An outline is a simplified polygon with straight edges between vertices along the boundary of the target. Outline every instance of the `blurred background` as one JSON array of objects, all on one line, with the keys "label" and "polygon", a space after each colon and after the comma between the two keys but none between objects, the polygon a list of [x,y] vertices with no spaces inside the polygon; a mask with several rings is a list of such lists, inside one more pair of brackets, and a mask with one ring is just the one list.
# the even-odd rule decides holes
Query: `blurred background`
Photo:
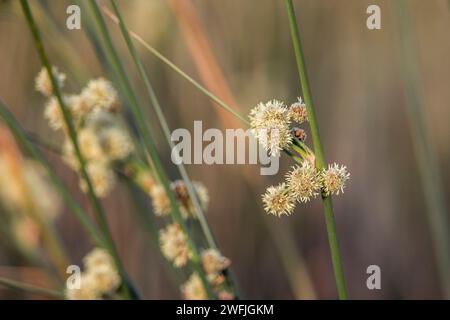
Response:
[{"label": "blurred background", "polygon": [[[443,281],[439,276],[429,219],[430,209],[425,195],[417,145],[418,135],[409,104],[416,101],[422,111],[421,119],[428,133],[428,142],[433,146],[436,163],[429,163],[442,181],[436,181],[448,209],[450,148],[450,89],[450,8],[447,0],[406,0],[407,11],[399,16],[395,1],[361,0],[298,0],[294,1],[327,162],[345,163],[352,175],[344,194],[334,199],[335,213],[349,296],[355,299],[422,299],[443,298]],[[275,98],[291,103],[301,94],[284,1],[274,0],[128,0],[119,3],[128,27],[245,116],[259,102]],[[293,215],[278,218],[265,214],[260,198],[266,187],[281,182],[292,163],[288,157],[282,157],[279,175],[261,177],[257,165],[188,165],[191,178],[204,182],[211,197],[207,218],[223,254],[231,259],[233,272],[244,298],[259,299],[337,298],[321,200],[317,200],[297,207]],[[44,100],[34,89],[34,77],[42,68],[18,1],[0,1],[0,97],[24,128],[52,144],[61,144],[61,138],[50,129],[43,117]],[[180,298],[179,283],[167,270],[167,264],[133,212],[137,201],[151,209],[144,196],[134,200],[125,184],[120,184],[104,201],[113,234],[127,270],[144,297],[150,299]],[[111,77],[86,35],[84,20],[80,31],[65,28],[66,9],[73,1],[29,1],[53,64],[67,74],[67,89],[77,91],[92,77]],[[136,44],[171,128],[193,128],[194,120],[202,120],[204,129],[241,127],[240,123],[217,107],[189,83],[163,64],[140,45]],[[170,158],[170,151],[160,131],[141,82],[117,26],[105,17],[133,84],[148,112],[160,153],[171,178],[176,180],[177,172]],[[45,275],[22,260],[4,237],[0,234],[0,276],[42,285],[46,284]],[[66,207],[56,221],[56,227],[72,260],[77,264],[93,246]],[[90,209],[86,196],[79,190],[77,175],[54,154],[43,149],[54,169],[85,208]],[[381,7],[381,30],[367,30],[367,8],[371,3]],[[374,264],[381,267],[381,290],[368,290],[366,268]],[[0,298],[29,298],[33,296],[0,288]]]}]

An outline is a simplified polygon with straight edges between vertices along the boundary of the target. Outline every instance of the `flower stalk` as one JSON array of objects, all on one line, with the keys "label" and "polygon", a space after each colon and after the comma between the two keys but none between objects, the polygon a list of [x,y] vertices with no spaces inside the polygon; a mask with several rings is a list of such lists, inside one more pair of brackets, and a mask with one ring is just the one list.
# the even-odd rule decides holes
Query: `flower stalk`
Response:
[{"label": "flower stalk", "polygon": [[[319,130],[312,99],[306,67],[299,33],[297,25],[295,12],[292,0],[285,0],[285,2],[288,14],[292,40],[303,94],[307,108],[308,116],[314,148],[316,166],[319,171],[325,168],[325,161],[323,149],[320,137]],[[336,226],[331,197],[323,195],[322,196],[324,206],[326,225],[331,253],[333,266],[338,293],[340,299],[347,299],[347,292],[341,257],[337,235]]]},{"label": "flower stalk", "polygon": [[120,259],[109,229],[103,208],[94,191],[93,185],[86,168],[86,162],[81,152],[76,131],[69,112],[61,94],[57,80],[54,75],[52,68],[44,48],[39,31],[32,14],[27,0],[21,0],[21,5],[34,40],[39,56],[44,67],[47,71],[58,103],[64,118],[65,125],[67,126],[69,136],[73,145],[76,156],[79,162],[81,175],[86,184],[89,197],[93,207],[97,221],[105,239],[105,246],[113,258],[117,268],[123,280],[124,285],[123,288],[125,296],[131,298],[132,296],[137,297],[131,286]]}]

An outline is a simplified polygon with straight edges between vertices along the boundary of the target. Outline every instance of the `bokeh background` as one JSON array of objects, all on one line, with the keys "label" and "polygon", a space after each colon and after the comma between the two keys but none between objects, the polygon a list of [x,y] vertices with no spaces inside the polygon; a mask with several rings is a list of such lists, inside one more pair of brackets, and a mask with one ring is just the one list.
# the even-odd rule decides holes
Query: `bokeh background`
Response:
[{"label": "bokeh background", "polygon": [[[417,133],[409,115],[408,96],[404,93],[414,71],[405,68],[405,57],[412,58],[419,76],[414,76],[415,94],[412,99],[419,102],[430,141],[434,148],[447,207],[450,184],[450,125],[450,36],[450,6],[447,0],[407,0],[409,48],[401,45],[406,36],[393,1],[363,0],[297,0],[295,4],[313,95],[327,160],[346,164],[352,176],[345,193],[334,200],[338,232],[350,297],[357,299],[420,299],[443,298],[442,282],[438,274],[426,201],[415,149]],[[129,27],[179,66],[245,115],[259,102],[275,98],[291,103],[301,94],[284,2],[276,0],[127,0],[119,3]],[[190,176],[208,186],[211,199],[207,217],[223,253],[232,260],[232,268],[244,298],[262,299],[335,298],[336,292],[321,202],[317,200],[298,207],[292,216],[279,218],[266,215],[259,198],[268,185],[279,183],[292,163],[288,157],[282,157],[280,171],[276,176],[260,177],[258,165],[188,165]],[[27,130],[54,144],[61,143],[60,137],[51,130],[43,118],[44,99],[34,90],[34,78],[41,66],[18,1],[0,1],[0,97]],[[179,275],[171,276],[154,242],[133,213],[137,201],[146,206],[151,215],[151,205],[142,197],[133,200],[127,187],[121,184],[104,202],[116,242],[127,269],[143,296],[150,299],[179,298]],[[37,1],[30,1],[52,62],[68,75],[68,88],[78,91],[90,78],[110,75],[83,30],[68,31],[65,26],[66,8],[72,1]],[[141,46],[137,46],[171,128],[193,128],[193,120],[202,120],[204,128],[227,129],[241,124],[215,106],[189,83],[164,65]],[[108,20],[108,25],[135,88],[148,111],[161,156],[171,177],[178,178],[170,159],[170,150],[164,140],[117,26]],[[0,275],[37,284],[45,284],[44,276],[36,269],[27,265],[0,235]],[[72,215],[66,208],[55,223],[74,263],[78,262],[93,247]],[[89,209],[89,203],[78,187],[78,177],[53,154],[44,150],[54,168],[84,207]],[[370,291],[366,286],[366,268],[373,263],[381,267],[382,289]],[[372,3],[381,7],[382,30],[368,30],[366,9]],[[27,298],[34,297],[0,288],[0,298]]]}]

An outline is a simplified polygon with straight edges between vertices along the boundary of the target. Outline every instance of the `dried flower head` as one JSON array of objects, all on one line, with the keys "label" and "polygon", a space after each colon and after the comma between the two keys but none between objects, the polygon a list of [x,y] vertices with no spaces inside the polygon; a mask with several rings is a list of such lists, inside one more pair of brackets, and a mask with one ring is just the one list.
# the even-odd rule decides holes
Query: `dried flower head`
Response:
[{"label": "dried flower head", "polygon": [[292,104],[289,109],[289,115],[292,120],[300,124],[306,121],[308,121],[307,110],[305,103],[303,102],[301,97],[298,97],[298,101]]},{"label": "dried flower head", "polygon": [[150,195],[152,200],[153,210],[156,216],[165,216],[169,214],[171,209],[170,202],[169,198],[168,197],[163,186],[161,185],[155,185],[151,188]]},{"label": "dried flower head", "polygon": [[[37,91],[48,97],[52,96],[53,94],[53,88],[49,74],[47,71],[47,69],[43,67],[40,71],[36,77],[35,82],[35,87]],[[57,67],[53,66],[52,68],[52,72],[59,87],[60,88],[62,88],[64,84],[66,77],[66,75],[58,71]]]},{"label": "dried flower head", "polygon": [[90,252],[83,258],[83,263],[86,269],[89,270],[104,266],[112,267],[114,266],[114,262],[112,258],[108,252],[105,249],[96,247],[98,248],[95,248]]},{"label": "dried flower head", "polygon": [[202,261],[204,269],[207,274],[216,274],[221,272],[230,266],[231,263],[229,259],[221,255],[219,251],[215,249],[207,249],[202,252]]},{"label": "dried flower head", "polygon": [[175,267],[180,267],[184,266],[187,262],[190,256],[190,252],[187,241],[187,238],[180,225],[175,223],[176,224],[169,224],[166,228],[161,230],[159,235],[161,248],[163,254],[169,261],[173,261]]},{"label": "dried flower head", "polygon": [[277,100],[272,100],[265,103],[259,103],[256,107],[252,109],[249,116],[252,132],[262,145],[271,155],[275,156],[279,155],[280,151],[289,146],[292,142],[292,137],[290,134],[289,126],[290,122],[287,109],[283,103]]},{"label": "dried flower head", "polygon": [[347,171],[346,166],[340,166],[334,162],[331,166],[330,164],[327,169],[323,170],[320,176],[322,184],[323,192],[324,190],[325,195],[331,195],[333,194],[338,195],[341,191],[343,194],[346,182],[350,178],[350,174]]},{"label": "dried flower head", "polygon": [[[191,198],[190,197],[186,186],[183,180],[177,180],[171,183],[171,188],[175,194],[176,198],[180,205],[180,211],[184,218],[195,217],[195,208]],[[201,206],[204,210],[207,208],[209,201],[209,197],[207,189],[201,182],[193,182],[193,185]]]},{"label": "dried flower head", "polygon": [[314,167],[308,162],[304,161],[300,166],[298,165],[294,166],[292,171],[287,174],[286,178],[289,188],[297,201],[303,202],[307,202],[319,194],[319,192],[321,185],[320,180],[316,171]]},{"label": "dried flower head", "polygon": [[[104,197],[112,190],[115,185],[116,181],[116,177],[114,173],[110,167],[106,164],[99,162],[91,162],[87,164],[87,172],[93,185],[94,191],[98,197]],[[81,189],[85,192],[87,191],[87,185],[85,181],[81,179],[80,184]]]},{"label": "dried flower head", "polygon": [[209,282],[214,286],[219,286],[225,281],[225,277],[222,273],[222,271],[229,267],[231,263],[230,260],[223,256],[215,249],[208,249],[203,251],[201,256],[202,258],[202,263]]},{"label": "dried flower head", "polygon": [[87,86],[82,92],[82,95],[89,107],[95,110],[99,110],[103,109],[108,110],[113,110],[116,108],[117,100],[117,94],[114,88],[111,83],[107,80],[102,78],[98,78],[90,81]]},{"label": "dried flower head", "polygon": [[279,217],[284,214],[289,215],[293,212],[295,205],[295,197],[294,197],[285,183],[281,183],[280,185],[276,186],[271,186],[267,188],[266,193],[262,196],[265,212],[275,215]]},{"label": "dried flower head", "polygon": [[291,131],[294,137],[303,142],[306,140],[307,136],[306,131],[302,129],[297,127],[295,127],[291,129]]},{"label": "dried flower head", "polygon": [[131,154],[134,149],[133,143],[130,137],[126,131],[122,128],[118,126],[115,126],[99,131],[99,139],[103,148],[105,156],[111,161],[122,160],[126,158]]},{"label": "dried flower head", "polygon": [[207,294],[205,290],[201,280],[197,273],[193,273],[182,287],[181,289],[184,299],[189,300],[206,300],[207,298]]},{"label": "dried flower head", "polygon": [[83,95],[68,95],[66,99],[67,99],[67,105],[71,112],[71,115],[77,120],[81,119],[91,112],[92,111],[91,107],[88,102]]}]

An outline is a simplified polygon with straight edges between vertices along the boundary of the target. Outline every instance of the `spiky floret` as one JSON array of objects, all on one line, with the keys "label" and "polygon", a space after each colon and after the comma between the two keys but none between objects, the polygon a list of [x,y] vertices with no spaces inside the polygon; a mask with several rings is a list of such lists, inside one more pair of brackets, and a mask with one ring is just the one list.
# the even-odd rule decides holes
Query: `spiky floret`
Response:
[{"label": "spiky floret", "polygon": [[279,217],[284,214],[287,215],[291,215],[294,209],[295,205],[295,198],[285,183],[282,183],[277,186],[270,186],[266,191],[262,198],[264,204],[264,208],[267,213],[275,215]]},{"label": "spiky floret", "polygon": [[292,170],[286,175],[286,179],[289,188],[297,201],[303,202],[307,202],[318,195],[321,185],[319,177],[314,167],[308,162],[304,161],[302,165],[298,165],[294,166]]},{"label": "spiky floret", "polygon": [[333,194],[337,195],[341,192],[343,193],[347,181],[350,177],[350,173],[348,173],[346,166],[333,163],[328,166],[328,168],[323,170],[320,175],[323,190],[325,195],[333,195]]}]

